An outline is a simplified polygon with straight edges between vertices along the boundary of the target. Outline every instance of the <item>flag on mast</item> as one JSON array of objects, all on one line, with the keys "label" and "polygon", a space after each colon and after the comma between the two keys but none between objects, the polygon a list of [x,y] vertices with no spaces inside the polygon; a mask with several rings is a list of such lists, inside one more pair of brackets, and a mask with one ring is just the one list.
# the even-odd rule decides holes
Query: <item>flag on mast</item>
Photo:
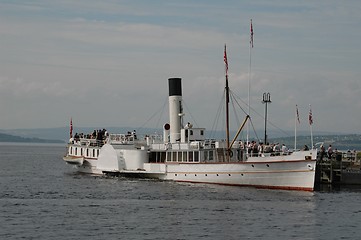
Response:
[{"label": "flag on mast", "polygon": [[298,107],[296,104],[296,114],[298,123],[300,124],[300,120],[299,115]]},{"label": "flag on mast", "polygon": [[310,104],[309,118],[309,124],[312,125],[313,123],[313,119],[311,106]]},{"label": "flag on mast", "polygon": [[254,46],[253,35],[254,35],[252,22],[252,18],[251,20],[250,27],[250,44],[253,49]]},{"label": "flag on mast", "polygon": [[225,73],[227,77],[228,75],[228,63],[226,49],[226,45],[225,43],[224,52],[224,57],[225,69]]},{"label": "flag on mast", "polygon": [[73,132],[73,126],[72,119],[71,117],[70,124],[70,138],[72,138]]}]

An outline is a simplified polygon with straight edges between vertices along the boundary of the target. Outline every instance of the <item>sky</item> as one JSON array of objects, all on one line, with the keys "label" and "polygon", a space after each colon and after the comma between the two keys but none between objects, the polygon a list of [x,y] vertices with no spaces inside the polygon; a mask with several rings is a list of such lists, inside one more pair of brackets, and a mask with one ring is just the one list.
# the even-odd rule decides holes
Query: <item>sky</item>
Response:
[{"label": "sky", "polygon": [[[272,102],[268,106],[269,126],[289,131],[295,128],[295,110],[297,104],[300,118],[297,129],[306,131],[310,129],[307,118],[311,107],[313,116],[312,130],[317,131],[348,133],[361,133],[361,2],[357,0],[342,1],[334,0],[311,1],[267,0],[226,0],[222,1],[208,0],[191,1],[187,0],[65,0],[59,1],[37,0],[0,0],[0,129],[68,127],[71,117],[75,126],[160,127],[167,121],[167,97],[168,93],[167,78],[182,77],[185,120],[195,122],[197,127],[213,128],[223,94],[225,81],[224,48],[226,43],[229,69],[229,84],[232,91],[245,104],[248,100],[248,88],[250,89],[251,117],[256,128],[263,128],[265,105],[261,103],[263,93],[270,93]],[[250,49],[250,22],[252,18],[254,34],[254,47]],[[239,121],[246,117],[239,115]]]}]

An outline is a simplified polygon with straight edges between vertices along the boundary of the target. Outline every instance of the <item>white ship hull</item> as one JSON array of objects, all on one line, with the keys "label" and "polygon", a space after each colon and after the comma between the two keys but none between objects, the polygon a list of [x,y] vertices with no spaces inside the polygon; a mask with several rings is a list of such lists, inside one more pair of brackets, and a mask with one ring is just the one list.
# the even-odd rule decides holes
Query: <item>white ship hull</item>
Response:
[{"label": "white ship hull", "polygon": [[[313,191],[314,187],[315,170],[316,166],[316,160],[308,160],[266,160],[261,162],[257,161],[253,162],[249,161],[245,162],[231,163],[148,163],[144,164],[145,171],[141,172],[144,176],[153,177],[165,180],[172,180],[180,182],[205,183],[240,186],[249,186],[261,188],[296,190]],[[309,155],[316,154],[316,150],[313,150]],[[129,173],[132,171],[125,171]]]},{"label": "white ship hull", "polygon": [[200,164],[196,167],[194,164],[178,165],[168,165],[167,170],[166,179],[184,182],[205,183],[221,184],[226,185],[249,186],[264,188],[280,189],[299,190],[312,191],[314,187],[315,161],[300,162],[285,163],[283,162],[268,164],[271,167],[266,167],[266,163],[240,163],[236,164],[232,163],[228,164]]},{"label": "white ship hull", "polygon": [[103,173],[103,171],[101,169],[97,168],[97,159],[86,159],[83,164],[79,166],[75,166],[75,167],[78,172],[87,174],[102,175]]}]

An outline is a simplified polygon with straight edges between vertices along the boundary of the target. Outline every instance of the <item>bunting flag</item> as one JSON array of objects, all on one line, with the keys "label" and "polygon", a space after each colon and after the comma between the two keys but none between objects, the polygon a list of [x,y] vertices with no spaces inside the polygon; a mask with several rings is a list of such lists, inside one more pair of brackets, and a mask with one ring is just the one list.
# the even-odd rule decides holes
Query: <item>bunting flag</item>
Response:
[{"label": "bunting flag", "polygon": [[250,44],[253,49],[254,46],[253,35],[254,35],[252,22],[252,18],[251,20],[250,27]]},{"label": "bunting flag", "polygon": [[310,104],[309,118],[309,124],[312,125],[313,123],[313,118],[312,113],[311,106]]},{"label": "bunting flag", "polygon": [[70,124],[70,138],[72,138],[73,132],[73,126],[72,119],[71,117]]},{"label": "bunting flag", "polygon": [[298,107],[296,104],[296,114],[298,123],[300,124],[300,120],[299,115]]},{"label": "bunting flag", "polygon": [[225,73],[227,77],[228,75],[228,63],[226,50],[226,46],[225,44],[224,51],[224,57],[225,69]]}]

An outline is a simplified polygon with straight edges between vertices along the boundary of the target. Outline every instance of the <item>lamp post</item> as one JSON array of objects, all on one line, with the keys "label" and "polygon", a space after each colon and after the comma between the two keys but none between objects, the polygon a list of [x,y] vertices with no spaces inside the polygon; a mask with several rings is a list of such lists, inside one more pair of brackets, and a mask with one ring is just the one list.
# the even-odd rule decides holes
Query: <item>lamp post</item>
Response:
[{"label": "lamp post", "polygon": [[265,125],[264,140],[264,144],[267,144],[267,107],[268,103],[271,103],[270,94],[271,93],[263,93],[263,98],[262,103],[266,104],[265,105]]}]

